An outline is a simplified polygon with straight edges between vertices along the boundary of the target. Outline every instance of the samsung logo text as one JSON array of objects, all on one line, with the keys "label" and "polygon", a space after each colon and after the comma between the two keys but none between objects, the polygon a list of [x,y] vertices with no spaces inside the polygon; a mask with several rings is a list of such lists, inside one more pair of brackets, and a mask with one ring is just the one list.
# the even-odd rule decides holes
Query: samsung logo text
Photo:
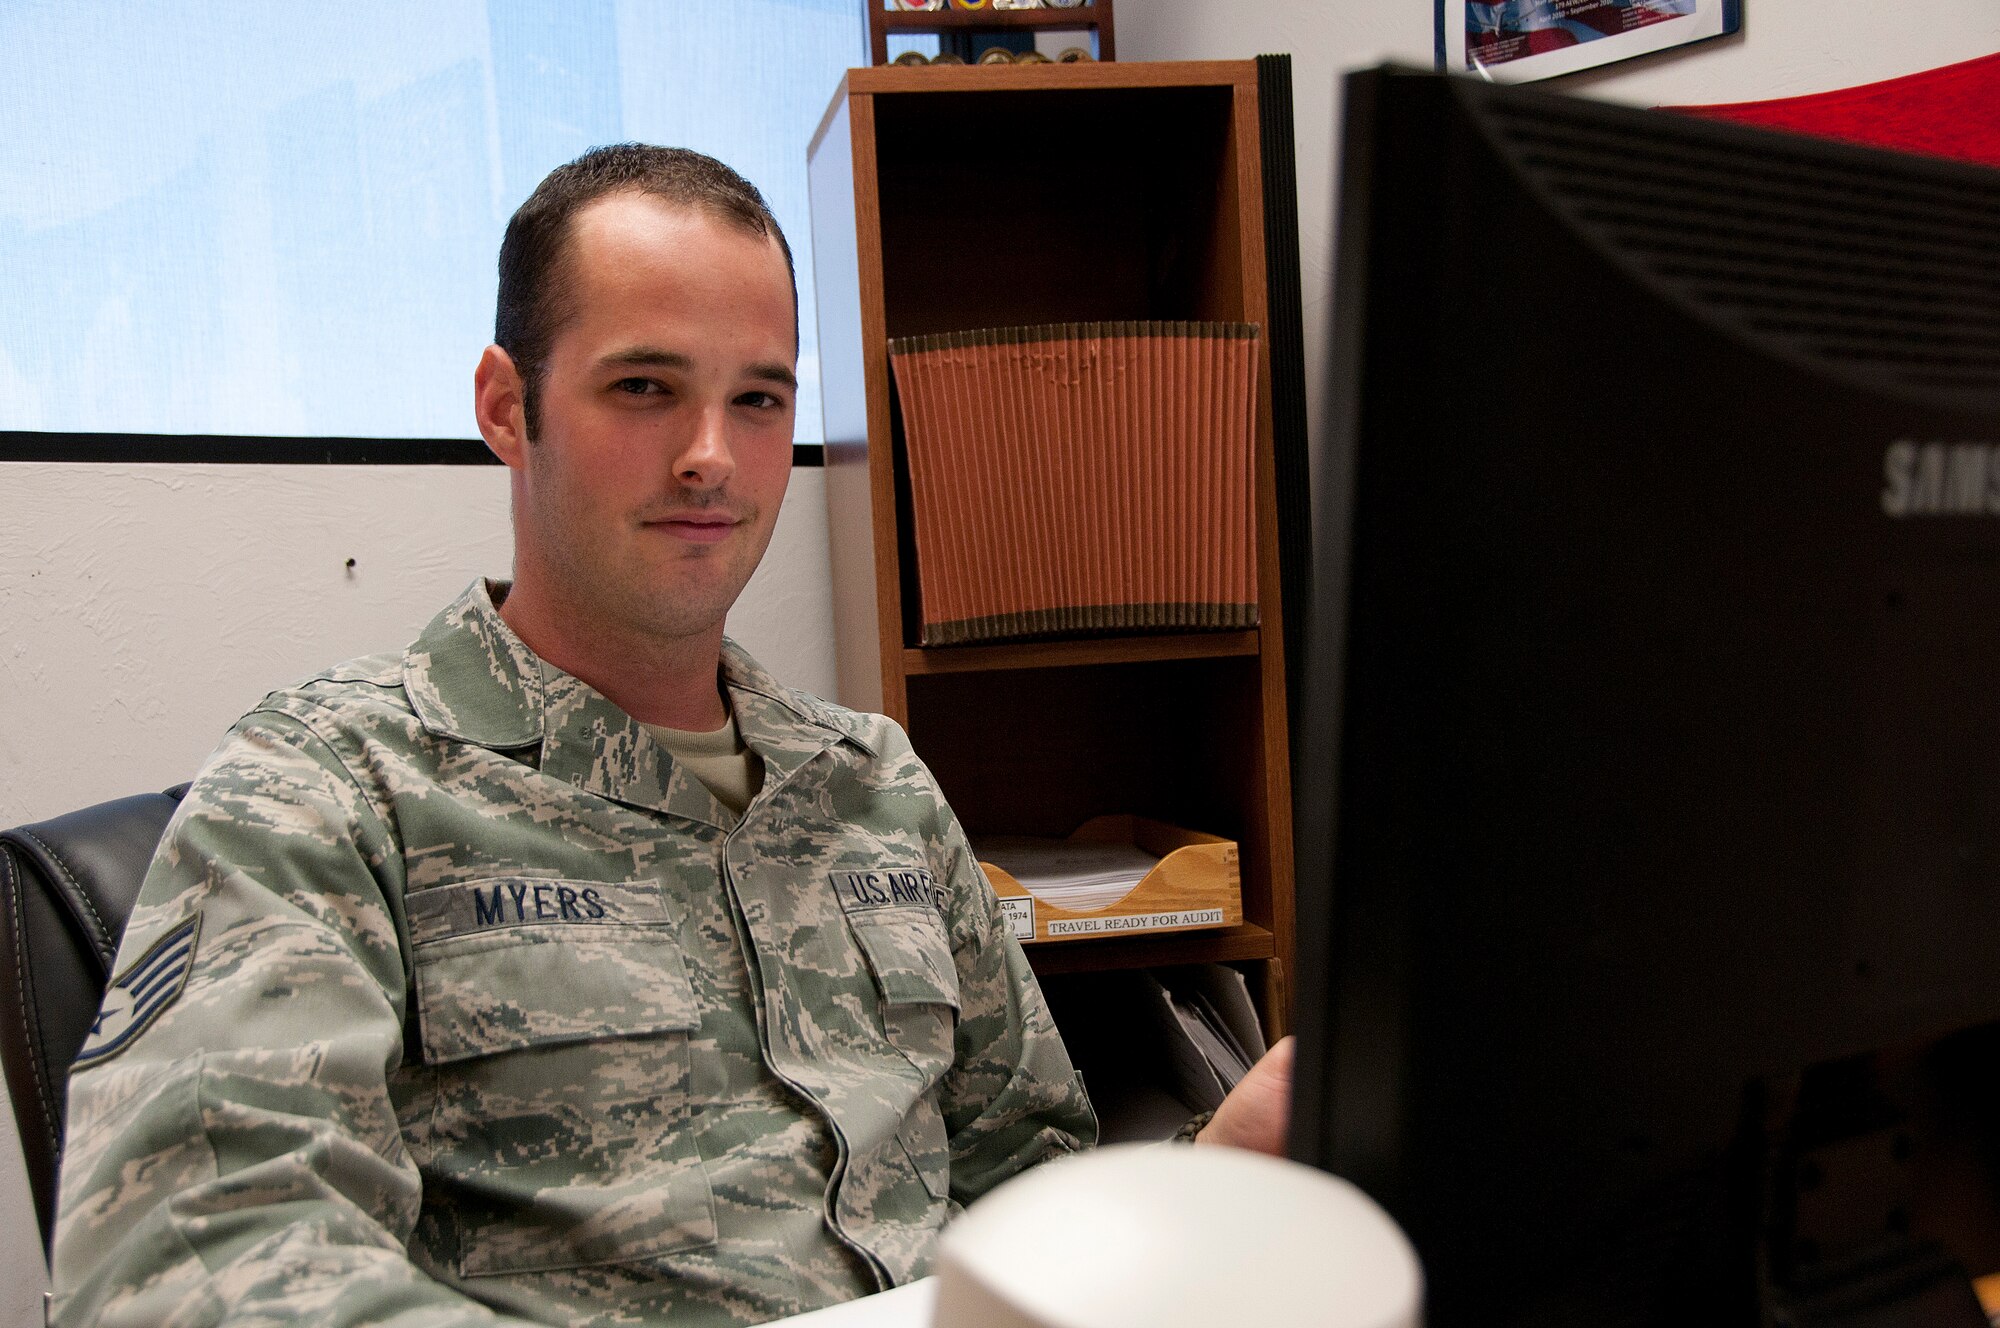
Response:
[{"label": "samsung logo text", "polygon": [[2000,515],[2000,444],[1974,443],[1919,443],[1905,440],[1889,445],[1884,458],[1885,485],[1881,499],[1884,512],[1895,518],[1938,515]]}]

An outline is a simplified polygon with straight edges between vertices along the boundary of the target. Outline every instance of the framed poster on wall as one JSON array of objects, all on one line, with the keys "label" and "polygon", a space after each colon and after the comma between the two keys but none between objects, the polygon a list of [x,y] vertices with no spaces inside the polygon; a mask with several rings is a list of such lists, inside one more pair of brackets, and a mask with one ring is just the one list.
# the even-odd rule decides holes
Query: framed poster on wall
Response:
[{"label": "framed poster on wall", "polygon": [[1521,82],[1550,77],[1732,33],[1741,25],[1741,0],[1436,0],[1438,65],[1447,72],[1474,72],[1498,82]]}]

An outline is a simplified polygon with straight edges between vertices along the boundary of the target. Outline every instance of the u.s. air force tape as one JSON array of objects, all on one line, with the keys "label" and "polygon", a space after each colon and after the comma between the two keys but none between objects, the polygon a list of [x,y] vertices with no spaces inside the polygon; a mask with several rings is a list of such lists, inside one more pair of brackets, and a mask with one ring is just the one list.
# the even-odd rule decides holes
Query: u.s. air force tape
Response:
[{"label": "u.s. air force tape", "polygon": [[183,991],[191,971],[200,928],[200,914],[190,914],[111,981],[91,1031],[73,1064],[81,1068],[107,1059],[129,1046]]},{"label": "u.s. air force tape", "polygon": [[935,876],[926,868],[909,866],[855,871],[837,871],[829,874],[828,880],[842,906],[851,912],[910,905],[926,907],[942,911],[947,905],[946,891]]}]

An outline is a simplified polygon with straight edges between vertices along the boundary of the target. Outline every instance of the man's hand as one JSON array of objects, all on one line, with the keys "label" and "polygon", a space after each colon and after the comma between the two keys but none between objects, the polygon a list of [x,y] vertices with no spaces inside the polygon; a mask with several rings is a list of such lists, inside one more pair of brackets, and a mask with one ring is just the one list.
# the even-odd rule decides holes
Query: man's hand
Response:
[{"label": "man's hand", "polygon": [[1219,1144],[1252,1150],[1278,1157],[1285,1157],[1290,1110],[1294,1041],[1289,1035],[1270,1049],[1228,1095],[1194,1141],[1199,1144]]}]

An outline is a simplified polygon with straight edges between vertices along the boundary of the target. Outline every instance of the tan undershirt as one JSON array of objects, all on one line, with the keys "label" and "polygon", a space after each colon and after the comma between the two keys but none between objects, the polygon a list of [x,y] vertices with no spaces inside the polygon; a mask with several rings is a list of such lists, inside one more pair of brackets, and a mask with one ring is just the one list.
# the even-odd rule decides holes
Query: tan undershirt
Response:
[{"label": "tan undershirt", "polygon": [[743,743],[732,711],[724,726],[712,732],[693,732],[644,723],[643,728],[710,790],[716,800],[740,817],[762,786],[763,761]]}]

